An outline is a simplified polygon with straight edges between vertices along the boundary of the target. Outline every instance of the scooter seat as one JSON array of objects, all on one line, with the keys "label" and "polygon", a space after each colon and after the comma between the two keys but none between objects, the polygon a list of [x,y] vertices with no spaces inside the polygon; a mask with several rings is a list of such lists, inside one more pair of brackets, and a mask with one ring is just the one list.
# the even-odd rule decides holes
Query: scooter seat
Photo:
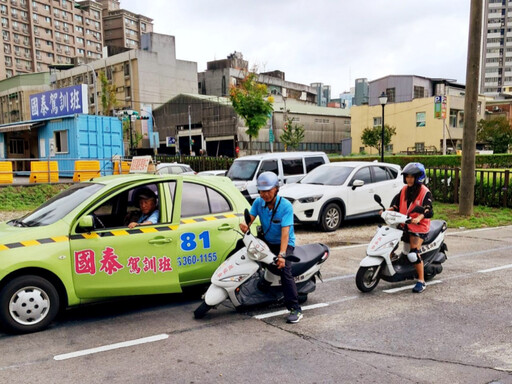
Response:
[{"label": "scooter seat", "polygon": [[430,224],[430,229],[425,240],[424,240],[423,244],[428,244],[435,240],[437,237],[442,231],[446,230],[446,222],[442,220],[432,220]]},{"label": "scooter seat", "polygon": [[319,243],[310,244],[298,246],[294,249],[293,255],[299,258],[301,260],[297,262],[292,262],[292,273],[293,277],[301,275],[321,260],[325,252],[329,250],[327,246],[323,244]]}]

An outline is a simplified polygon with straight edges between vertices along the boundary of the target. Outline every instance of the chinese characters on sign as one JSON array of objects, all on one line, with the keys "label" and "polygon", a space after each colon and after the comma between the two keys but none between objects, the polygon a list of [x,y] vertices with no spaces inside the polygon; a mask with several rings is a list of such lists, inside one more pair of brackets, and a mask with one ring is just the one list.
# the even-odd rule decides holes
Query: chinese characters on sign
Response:
[{"label": "chinese characters on sign", "polygon": [[445,96],[435,96],[434,113],[434,117],[437,119],[445,119],[446,117],[447,103],[447,97]]},{"label": "chinese characters on sign", "polygon": [[83,84],[35,94],[30,96],[30,114],[32,120],[44,119],[75,114],[88,114],[88,106],[87,85]]},{"label": "chinese characters on sign", "polygon": [[[169,272],[173,271],[170,257],[164,256],[159,258],[154,256],[150,257],[144,257],[141,264],[141,257],[128,257],[126,267],[129,267],[129,273],[138,275],[143,272],[146,273],[151,272],[155,273],[160,272]],[[85,274],[96,275],[96,266],[95,251],[88,249],[74,252],[75,264],[75,273],[80,274]],[[100,266],[99,271],[107,274],[110,276],[116,273],[125,267],[118,260],[118,256],[113,248],[107,246],[102,252],[102,256],[99,262]]]}]

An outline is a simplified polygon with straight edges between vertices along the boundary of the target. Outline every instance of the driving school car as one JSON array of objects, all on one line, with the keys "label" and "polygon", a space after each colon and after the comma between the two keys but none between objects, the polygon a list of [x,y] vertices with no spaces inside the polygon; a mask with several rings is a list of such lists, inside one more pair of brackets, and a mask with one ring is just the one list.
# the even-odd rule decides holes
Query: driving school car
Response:
[{"label": "driving school car", "polygon": [[[91,300],[117,296],[176,293],[186,286],[207,283],[218,266],[234,251],[239,235],[235,231],[243,217],[243,211],[250,205],[228,178],[199,178],[195,176],[145,174],[108,176],[73,185],[24,217],[0,224],[0,325],[6,332],[23,333],[42,330],[49,325],[61,309]],[[136,192],[142,188],[150,188],[156,196],[159,219],[156,224],[140,225],[130,229],[127,225],[141,217]]]}]

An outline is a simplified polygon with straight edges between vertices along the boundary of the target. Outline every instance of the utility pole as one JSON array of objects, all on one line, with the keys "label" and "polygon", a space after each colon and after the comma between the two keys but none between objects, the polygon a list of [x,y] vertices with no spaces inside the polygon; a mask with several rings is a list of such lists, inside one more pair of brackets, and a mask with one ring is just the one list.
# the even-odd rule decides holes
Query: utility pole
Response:
[{"label": "utility pole", "polygon": [[459,214],[469,216],[473,214],[474,189],[475,179],[476,126],[479,76],[482,26],[482,22],[483,0],[471,0],[469,27],[467,67],[466,74],[466,88],[464,108],[464,122],[463,133],[461,183],[459,209]]},{"label": "utility pole", "polygon": [[189,155],[192,156],[192,147],[191,130],[191,107],[189,104],[188,109],[188,116],[189,134]]}]

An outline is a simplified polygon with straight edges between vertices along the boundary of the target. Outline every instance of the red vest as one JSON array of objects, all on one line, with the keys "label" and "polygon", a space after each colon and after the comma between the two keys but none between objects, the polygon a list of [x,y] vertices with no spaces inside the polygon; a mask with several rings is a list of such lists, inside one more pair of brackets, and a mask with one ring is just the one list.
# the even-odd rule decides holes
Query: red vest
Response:
[{"label": "red vest", "polygon": [[[417,196],[413,202],[407,207],[406,195],[407,185],[403,187],[400,197],[400,213],[410,216],[412,218],[418,217],[420,213],[412,212],[416,206],[422,206],[423,200],[425,196],[429,191],[427,187],[422,184],[419,192]],[[428,233],[430,226],[430,219],[423,218],[418,224],[408,224],[409,231],[419,233]]]}]

